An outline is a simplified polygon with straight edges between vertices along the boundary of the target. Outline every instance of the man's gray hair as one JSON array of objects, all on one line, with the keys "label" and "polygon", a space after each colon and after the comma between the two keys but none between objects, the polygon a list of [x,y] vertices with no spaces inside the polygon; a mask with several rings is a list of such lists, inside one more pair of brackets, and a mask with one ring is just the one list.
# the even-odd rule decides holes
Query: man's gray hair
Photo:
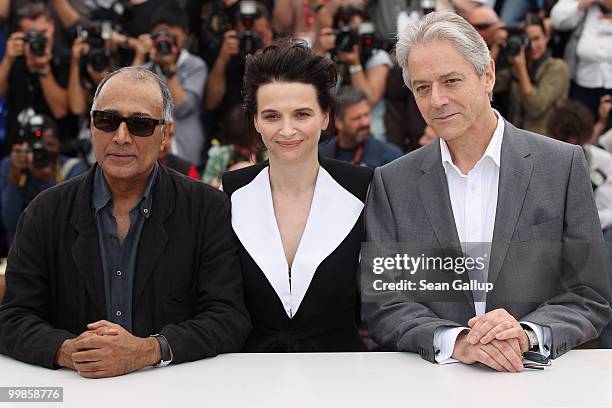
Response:
[{"label": "man's gray hair", "polygon": [[490,60],[490,54],[487,46],[481,35],[465,19],[458,15],[450,12],[433,12],[426,15],[415,23],[408,25],[406,29],[399,33],[395,52],[398,63],[401,67],[405,84],[412,90],[409,77],[408,60],[412,49],[418,45],[436,40],[444,40],[450,42],[473,66],[479,78],[485,74]]},{"label": "man's gray hair", "polygon": [[96,109],[98,97],[105,84],[113,77],[117,75],[128,75],[132,80],[139,81],[151,80],[156,82],[160,86],[162,97],[162,109],[164,122],[168,123],[172,121],[173,103],[172,97],[169,89],[166,83],[158,75],[151,71],[140,66],[128,66],[108,73],[98,85],[95,92],[91,110],[95,110]]},{"label": "man's gray hair", "polygon": [[353,86],[343,86],[338,92],[336,96],[336,114],[339,118],[343,118],[346,110],[348,108],[364,101],[368,101],[367,95],[361,90]]}]

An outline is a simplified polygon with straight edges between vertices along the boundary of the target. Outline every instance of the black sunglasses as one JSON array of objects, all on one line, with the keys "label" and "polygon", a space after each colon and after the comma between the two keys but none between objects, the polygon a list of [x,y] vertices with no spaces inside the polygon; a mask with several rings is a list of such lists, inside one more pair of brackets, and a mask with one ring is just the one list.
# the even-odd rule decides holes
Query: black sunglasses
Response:
[{"label": "black sunglasses", "polygon": [[165,120],[145,117],[125,117],[111,112],[94,110],[92,113],[94,126],[98,129],[104,132],[112,132],[116,131],[122,122],[125,122],[130,133],[135,136],[143,137],[147,137],[152,135],[157,125],[165,124]]}]

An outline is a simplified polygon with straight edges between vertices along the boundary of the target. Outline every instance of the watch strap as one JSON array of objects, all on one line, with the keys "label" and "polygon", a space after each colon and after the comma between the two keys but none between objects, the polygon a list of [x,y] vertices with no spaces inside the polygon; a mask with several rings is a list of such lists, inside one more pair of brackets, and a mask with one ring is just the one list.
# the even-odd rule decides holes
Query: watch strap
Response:
[{"label": "watch strap", "polygon": [[163,367],[168,365],[172,362],[173,358],[171,349],[169,344],[166,338],[161,334],[155,334],[150,337],[154,337],[158,342],[160,346],[161,361],[154,367]]}]

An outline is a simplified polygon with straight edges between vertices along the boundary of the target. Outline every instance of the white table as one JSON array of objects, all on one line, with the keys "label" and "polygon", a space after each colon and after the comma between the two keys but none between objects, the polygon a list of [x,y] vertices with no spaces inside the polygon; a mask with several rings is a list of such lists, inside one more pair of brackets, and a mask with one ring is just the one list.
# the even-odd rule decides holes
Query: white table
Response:
[{"label": "white table", "polygon": [[115,378],[92,380],[81,378],[74,372],[66,369],[54,371],[18,362],[0,355],[0,386],[64,386],[64,403],[36,403],[0,404],[0,406],[37,407],[43,406],[103,408],[146,407],[264,407],[268,408],[317,407],[399,407],[538,407],[612,407],[612,350],[574,350],[558,359],[544,371],[526,370],[520,373],[496,373],[484,367],[456,364],[441,366],[428,363],[413,353],[260,354],[229,354],[202,361],[157,369],[152,368]]}]

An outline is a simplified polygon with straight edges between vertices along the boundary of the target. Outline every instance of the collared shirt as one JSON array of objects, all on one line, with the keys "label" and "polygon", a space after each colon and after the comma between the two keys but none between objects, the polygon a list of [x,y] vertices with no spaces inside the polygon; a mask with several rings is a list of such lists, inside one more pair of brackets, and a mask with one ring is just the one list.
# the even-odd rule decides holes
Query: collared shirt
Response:
[{"label": "collared shirt", "polygon": [[117,235],[117,224],[113,212],[114,205],[112,194],[104,177],[103,170],[99,166],[95,169],[93,199],[102,265],[104,276],[107,320],[122,326],[128,331],[132,332],[132,302],[136,260],[140,238],[145,221],[150,217],[152,206],[152,192],[157,176],[159,165],[155,163],[152,171],[142,195],[135,207],[129,212],[130,224],[129,231],[122,242]]},{"label": "collared shirt", "polygon": [[[469,254],[474,250],[474,258],[487,254],[484,258],[489,259],[490,245],[486,244],[492,242],[497,206],[500,167],[501,163],[501,148],[504,136],[505,123],[501,115],[496,110],[497,126],[487,147],[482,157],[468,173],[464,174],[453,162],[448,146],[444,140],[440,138],[440,146],[442,162],[446,175],[450,199],[458,237],[465,253]],[[437,363],[447,363],[457,361],[451,358],[457,336],[467,328],[463,327],[440,327],[434,333],[434,346]],[[549,345],[551,336],[550,329],[543,334],[543,327],[527,322],[520,322],[532,328],[538,337],[540,346],[540,352],[545,353],[544,345]],[[478,317],[486,312],[486,292],[473,293],[475,312]],[[488,262],[479,277],[470,273],[470,278],[483,282],[487,282]]]}]

